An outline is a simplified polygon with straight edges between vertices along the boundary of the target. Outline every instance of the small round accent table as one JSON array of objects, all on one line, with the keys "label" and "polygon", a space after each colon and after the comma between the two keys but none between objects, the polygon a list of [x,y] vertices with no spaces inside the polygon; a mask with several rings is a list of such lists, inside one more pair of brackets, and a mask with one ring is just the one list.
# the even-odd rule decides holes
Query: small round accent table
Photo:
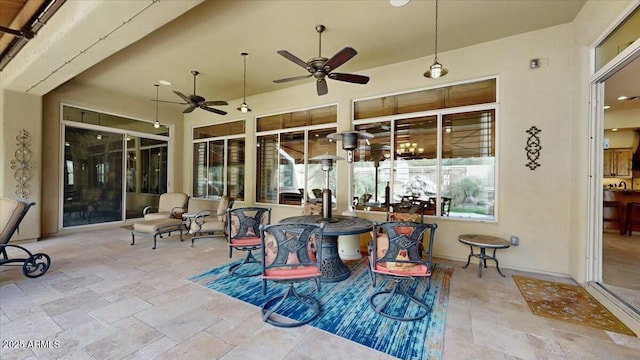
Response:
[{"label": "small round accent table", "polygon": [[[458,237],[459,242],[470,246],[471,251],[468,257],[467,263],[462,268],[466,268],[469,264],[472,256],[479,259],[478,272],[478,277],[480,278],[482,274],[482,264],[487,269],[486,260],[493,260],[496,264],[496,268],[499,274],[503,277],[505,277],[499,268],[499,264],[496,255],[496,250],[499,249],[509,248],[510,244],[508,240],[492,236],[472,234],[463,234]],[[486,254],[486,248],[493,249],[493,253],[491,256]],[[474,253],[474,245],[480,249],[480,253]]]}]

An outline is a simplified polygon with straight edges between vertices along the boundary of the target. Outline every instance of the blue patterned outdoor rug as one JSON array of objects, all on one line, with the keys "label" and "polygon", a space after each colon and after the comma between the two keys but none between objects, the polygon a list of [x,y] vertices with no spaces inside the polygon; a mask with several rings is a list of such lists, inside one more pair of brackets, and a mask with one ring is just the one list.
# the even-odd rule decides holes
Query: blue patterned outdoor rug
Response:
[{"label": "blue patterned outdoor rug", "polygon": [[[320,291],[316,296],[323,306],[321,315],[309,324],[315,327],[401,359],[441,359],[444,342],[444,336],[449,284],[453,269],[449,266],[436,264],[432,278],[430,290],[426,291],[425,286],[412,286],[408,291],[422,297],[431,308],[430,313],[423,319],[412,322],[406,322],[388,319],[374,312],[368,302],[373,290],[365,259],[349,263],[352,274],[348,279],[337,283],[323,283]],[[228,264],[188,279],[206,287],[259,307],[268,299],[285,291],[286,284],[268,283],[267,295],[263,296],[260,276],[245,278],[228,276],[228,267],[233,264]],[[311,282],[296,284],[301,293],[312,294],[315,289]],[[301,315],[293,308],[282,315],[295,319]],[[391,285],[390,281],[381,281],[379,276],[378,290]],[[256,308],[256,316],[260,316],[260,311]]]}]

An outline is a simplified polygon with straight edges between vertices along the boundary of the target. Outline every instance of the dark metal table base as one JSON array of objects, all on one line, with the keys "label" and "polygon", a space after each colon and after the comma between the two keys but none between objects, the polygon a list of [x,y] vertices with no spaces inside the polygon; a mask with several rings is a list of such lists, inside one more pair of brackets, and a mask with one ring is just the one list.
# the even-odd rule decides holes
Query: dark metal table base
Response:
[{"label": "dark metal table base", "polygon": [[466,264],[461,268],[466,268],[470,264],[470,260],[472,256],[479,259],[478,270],[478,278],[480,278],[482,274],[482,266],[484,263],[484,268],[487,268],[486,261],[489,260],[493,260],[496,264],[496,268],[498,272],[502,277],[506,277],[499,268],[499,264],[497,259],[495,255],[497,248],[493,248],[493,255],[486,255],[486,247],[480,247],[480,253],[474,253],[472,245],[469,245],[471,250],[470,254],[468,255],[468,259]]},{"label": "dark metal table base", "polygon": [[322,253],[321,270],[322,274],[321,279],[322,282],[338,282],[347,279],[350,275],[350,270],[342,261],[339,256],[337,243],[338,237],[336,236],[330,236],[324,235],[322,242]]}]

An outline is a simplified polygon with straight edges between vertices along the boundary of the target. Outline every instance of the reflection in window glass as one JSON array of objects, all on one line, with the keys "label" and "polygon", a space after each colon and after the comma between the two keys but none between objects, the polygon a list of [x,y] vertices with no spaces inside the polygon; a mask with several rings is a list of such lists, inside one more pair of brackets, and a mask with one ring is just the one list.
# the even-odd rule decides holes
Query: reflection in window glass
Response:
[{"label": "reflection in window glass", "polygon": [[223,177],[224,159],[224,140],[218,140],[208,142],[208,161],[207,184],[208,188],[207,193],[207,198],[219,199],[224,193],[224,181]]},{"label": "reflection in window glass", "polygon": [[[331,155],[336,155],[336,145],[325,138],[329,134],[335,132],[335,127],[325,129],[319,129],[288,132],[277,134],[258,136],[258,154],[257,169],[258,179],[256,186],[257,202],[273,203],[295,205],[301,205],[303,200],[313,202],[321,201],[322,197],[321,193],[325,186],[326,178],[326,173],[322,171],[320,163],[308,160],[315,156],[327,153]],[[329,186],[334,196],[336,189],[336,177],[335,170],[329,172]]]},{"label": "reflection in window glass", "polygon": [[304,161],[304,157],[305,153],[304,148],[305,144],[303,131],[284,133],[280,135],[279,156],[279,203],[283,204],[300,205],[303,197],[302,191],[304,187],[305,170]]},{"label": "reflection in window glass", "polygon": [[[326,180],[326,173],[322,171],[320,163],[308,159],[326,153],[332,155],[336,155],[336,144],[331,142],[325,137],[329,134],[336,132],[335,123],[337,119],[337,106],[332,105],[324,107],[262,117],[258,118],[257,121],[256,202],[265,203],[297,205],[301,205],[303,201],[317,202],[322,200],[321,193],[325,186]],[[332,191],[334,205],[335,205],[336,181],[335,169],[329,172],[329,187]],[[331,123],[331,126],[317,125]]]},{"label": "reflection in window glass", "polygon": [[[326,173],[322,171],[320,162],[308,160],[315,156],[327,153],[331,155],[336,155],[336,145],[325,138],[329,134],[335,132],[335,128],[288,132],[262,136],[258,136],[258,157],[257,166],[258,180],[256,184],[257,202],[297,205],[301,205],[303,200],[317,203],[323,199],[321,193],[325,186],[326,178]],[[336,178],[335,169],[329,173],[329,186],[335,196],[336,189]],[[305,189],[305,179],[307,184]]]},{"label": "reflection in window glass", "polygon": [[63,227],[110,222],[122,220],[122,192],[123,135],[100,131],[75,128],[67,126],[65,130],[65,149],[63,170],[65,173],[64,180]]},{"label": "reflection in window glass", "polygon": [[395,121],[395,137],[394,141],[395,157],[395,179],[392,191],[393,196],[392,203],[397,203],[407,199],[426,201],[437,195],[437,116],[406,119]]},{"label": "reflection in window glass", "polygon": [[[419,92],[356,102],[356,116],[368,117],[384,113],[384,118],[356,121],[355,129],[373,134],[373,138],[360,145],[355,155],[354,166],[353,193],[359,209],[386,211],[389,204],[396,211],[419,211],[428,216],[444,216],[490,220],[495,220],[495,174],[496,78],[482,81]],[[413,111],[417,109],[429,115],[415,114],[401,114],[406,109]],[[470,105],[485,110],[464,111],[465,107]],[[432,105],[437,106],[435,110],[424,111]],[[434,102],[434,96],[441,96],[441,100]],[[388,121],[390,113],[394,115],[394,119]]]},{"label": "reflection in window glass", "polygon": [[606,39],[596,46],[595,51],[595,70],[596,72],[640,37],[640,5],[614,30],[609,35]]},{"label": "reflection in window glass", "polygon": [[371,124],[360,125],[356,126],[356,130],[365,131],[372,134],[373,138],[369,140],[360,140],[358,149],[355,153],[354,162],[353,192],[355,200],[357,200],[357,208],[361,209],[365,207],[370,208],[383,208],[387,200],[385,190],[387,183],[391,181],[391,123],[387,121]]},{"label": "reflection in window glass", "polygon": [[257,176],[256,187],[256,198],[257,202],[268,203],[276,203],[278,194],[278,171],[279,157],[278,134],[263,136],[259,136],[257,140],[257,153],[256,172]]},{"label": "reflection in window glass", "polygon": [[485,218],[493,218],[495,203],[495,111],[491,110],[448,115],[443,116],[442,146],[442,174],[441,193],[450,200],[450,213],[460,217]]},{"label": "reflection in window glass", "polygon": [[[311,202],[322,202],[322,191],[325,187],[326,183],[326,172],[322,170],[321,162],[317,161],[308,161],[307,196],[307,200]],[[308,159],[325,154],[336,155],[336,144],[328,140],[326,136],[336,131],[334,129],[309,130],[308,151]],[[334,207],[336,202],[335,196],[336,194],[336,180],[337,178],[335,170],[336,166],[334,163],[334,168],[329,173],[329,188],[332,192]]]},{"label": "reflection in window glass", "polygon": [[226,182],[228,195],[233,198],[240,201],[244,200],[245,166],[244,168],[245,160],[245,139],[229,139],[227,148],[228,152],[227,161],[227,178]]},{"label": "reflection in window glass", "polygon": [[232,197],[236,200],[244,200],[244,155],[245,143],[244,139],[222,139],[204,142],[194,143],[193,158],[193,197],[212,199],[219,199],[225,194]]},{"label": "reflection in window glass", "polygon": [[244,201],[244,179],[245,139],[238,134],[244,134],[244,120],[203,126],[194,128],[193,133],[193,140],[205,140],[193,143],[192,187],[193,197],[219,200],[222,196],[227,195],[239,201]]},{"label": "reflection in window glass", "polygon": [[192,168],[193,190],[192,188],[193,197],[200,198],[206,198],[207,192],[207,156],[206,158],[207,151],[207,142],[193,143],[193,164]]}]

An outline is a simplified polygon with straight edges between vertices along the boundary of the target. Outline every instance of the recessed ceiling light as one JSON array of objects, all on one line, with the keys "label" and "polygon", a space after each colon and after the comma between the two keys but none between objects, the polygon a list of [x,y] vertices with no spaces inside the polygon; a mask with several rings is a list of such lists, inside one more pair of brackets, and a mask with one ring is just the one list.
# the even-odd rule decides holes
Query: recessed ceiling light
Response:
[{"label": "recessed ceiling light", "polygon": [[389,0],[390,4],[395,7],[401,7],[407,4],[410,0]]},{"label": "recessed ceiling light", "polygon": [[616,99],[619,100],[625,100],[629,98],[626,96],[620,96]]},{"label": "recessed ceiling light", "polygon": [[166,86],[172,85],[173,84],[169,81],[165,80],[160,80],[159,79],[158,84]]},{"label": "recessed ceiling light", "polygon": [[604,106],[603,107],[604,110],[610,109],[611,106],[607,105],[606,105]]},{"label": "recessed ceiling light", "polygon": [[617,129],[619,128],[612,128],[611,131],[615,131],[614,132],[619,130]]}]

